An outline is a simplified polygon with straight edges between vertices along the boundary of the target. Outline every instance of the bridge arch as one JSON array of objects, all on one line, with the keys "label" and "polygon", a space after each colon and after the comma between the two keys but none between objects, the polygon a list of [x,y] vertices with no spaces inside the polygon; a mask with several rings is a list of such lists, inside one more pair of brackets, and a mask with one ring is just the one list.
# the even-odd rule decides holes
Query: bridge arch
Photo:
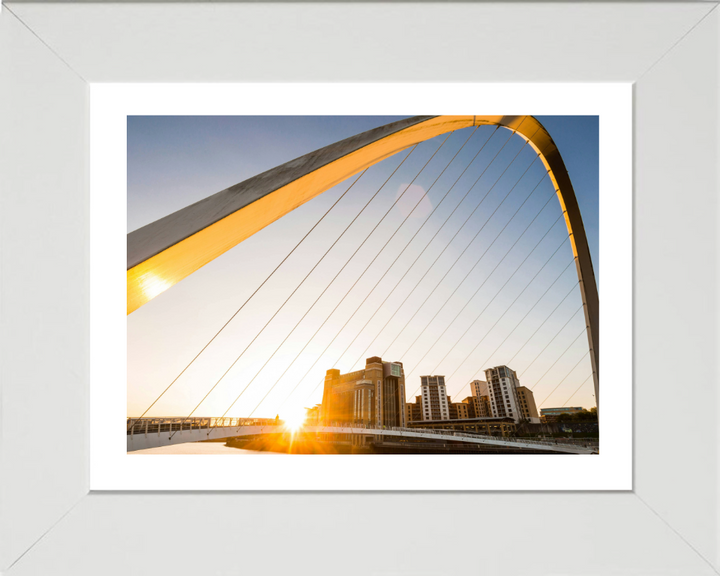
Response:
[{"label": "bridge arch", "polygon": [[127,241],[127,314],[131,313],[165,290],[276,220],[335,185],[379,162],[414,145],[448,132],[481,125],[495,125],[512,131],[526,140],[539,156],[547,170],[563,212],[575,259],[584,308],[597,402],[599,406],[599,303],[597,286],[582,218],[573,187],[557,146],[540,122],[532,116],[469,116],[418,116],[391,123],[319,149],[224,190],[128,234]]}]

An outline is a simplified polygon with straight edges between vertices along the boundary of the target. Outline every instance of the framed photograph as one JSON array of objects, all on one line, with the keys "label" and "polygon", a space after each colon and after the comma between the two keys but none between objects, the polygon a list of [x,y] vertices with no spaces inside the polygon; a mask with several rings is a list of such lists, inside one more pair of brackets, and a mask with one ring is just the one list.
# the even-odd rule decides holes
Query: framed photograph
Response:
[{"label": "framed photograph", "polygon": [[[3,330],[1,567],[10,574],[95,573],[102,563],[108,573],[197,572],[233,574],[261,568],[280,573],[335,573],[355,541],[389,514],[398,517],[393,546],[382,545],[346,570],[358,574],[542,573],[714,574],[718,569],[717,453],[714,288],[718,130],[718,19],[715,3],[514,5],[34,4],[19,2],[2,7],[3,143]],[[503,528],[483,538],[501,554],[463,557],[451,569],[440,556],[414,560],[396,552],[421,545],[427,528],[453,525],[451,543],[477,550],[477,519]],[[671,367],[691,360],[693,395],[686,395]],[[515,531],[530,554],[519,559],[505,536]],[[306,554],[320,540],[327,555],[319,565]],[[514,39],[498,34],[508,17],[514,21]],[[289,554],[269,556],[279,534]],[[531,41],[540,29],[553,36],[554,43]],[[365,23],[362,41],[346,42]]]},{"label": "framed photograph", "polygon": [[[600,451],[594,387],[602,365],[629,374],[631,363],[631,165],[631,92],[629,86],[479,85],[310,85],[117,86],[104,84],[91,90],[91,221],[103,224],[91,227],[91,340],[96,343],[91,358],[92,393],[91,470],[92,489],[394,489],[627,489],[631,487],[631,378],[619,379],[606,398],[607,424]],[[199,182],[207,160],[215,167],[231,140],[249,151],[227,159],[231,172],[244,155],[249,179],[138,228],[132,223],[149,220],[141,207],[162,214],[162,197],[177,205],[181,180],[163,186],[174,170],[161,167],[186,155],[176,143],[196,141],[189,156],[208,158],[193,168],[182,162]],[[379,116],[367,103],[382,92],[384,110],[394,111],[415,94],[415,105],[436,106],[445,99],[449,113],[480,104],[491,110],[530,110],[565,116],[499,115]],[[606,308],[597,313],[596,278],[598,252],[607,255]],[[267,105],[276,91],[294,93],[294,105],[282,116]],[[293,458],[252,460],[253,475],[246,474],[248,463],[225,456],[292,453]],[[574,188],[547,125],[565,142]],[[186,254],[198,267],[184,291],[170,289],[189,275]],[[421,472],[431,461],[446,469],[440,476]],[[127,260],[127,291],[122,291],[121,273]],[[196,476],[198,455],[209,474]],[[218,218],[218,207],[240,200]],[[201,220],[199,233],[182,229]],[[258,200],[245,205],[242,189]],[[256,208],[263,201],[280,210]],[[203,195],[205,182],[190,192]],[[602,362],[596,353],[606,340]]]}]

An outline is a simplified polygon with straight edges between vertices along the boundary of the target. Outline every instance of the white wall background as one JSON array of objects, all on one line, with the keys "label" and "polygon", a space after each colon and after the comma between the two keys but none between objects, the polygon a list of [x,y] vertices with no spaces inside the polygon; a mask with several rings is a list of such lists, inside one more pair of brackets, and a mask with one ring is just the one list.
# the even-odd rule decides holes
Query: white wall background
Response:
[{"label": "white wall background", "polygon": [[[1,285],[1,402],[0,568],[12,575],[65,574],[415,574],[715,574],[720,567],[718,536],[717,322],[718,54],[720,15],[715,3],[562,4],[544,5],[454,4],[273,5],[267,4],[9,4],[0,13]],[[635,304],[635,493],[405,493],[85,494],[87,485],[87,116],[87,82],[112,81],[500,81],[636,81]],[[692,364],[694,393],[678,394],[678,376]],[[424,554],[431,531],[439,553]],[[402,524],[387,533],[389,521]]]}]

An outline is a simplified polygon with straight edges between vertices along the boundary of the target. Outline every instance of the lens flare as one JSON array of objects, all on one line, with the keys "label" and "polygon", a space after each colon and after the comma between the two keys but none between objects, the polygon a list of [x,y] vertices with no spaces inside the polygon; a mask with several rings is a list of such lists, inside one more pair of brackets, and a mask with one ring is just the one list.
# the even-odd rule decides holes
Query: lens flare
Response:
[{"label": "lens flare", "polygon": [[306,411],[302,408],[298,407],[289,410],[283,417],[284,426],[289,429],[293,432],[295,432],[300,429],[304,425],[306,418]]},{"label": "lens flare", "polygon": [[142,292],[144,293],[148,300],[153,298],[171,287],[171,283],[164,280],[153,274],[146,274],[140,281]]}]

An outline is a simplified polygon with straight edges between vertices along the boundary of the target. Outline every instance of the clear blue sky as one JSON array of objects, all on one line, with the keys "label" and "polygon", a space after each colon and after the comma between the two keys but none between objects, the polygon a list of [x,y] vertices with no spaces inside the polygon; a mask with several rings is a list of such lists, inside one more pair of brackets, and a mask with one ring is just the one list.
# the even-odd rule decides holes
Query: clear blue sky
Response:
[{"label": "clear blue sky", "polygon": [[[471,395],[467,383],[488,367],[508,363],[544,407],[561,406],[579,386],[569,406],[594,406],[586,337],[580,335],[584,324],[574,264],[559,206],[541,163],[519,137],[484,126],[474,133],[468,129],[440,138],[419,145],[312,274],[197,411],[196,415],[219,416],[245,388],[228,416],[270,416],[321,401],[323,373],[331,367],[346,372],[361,368],[367,355],[404,362],[409,399],[423,373],[445,374],[454,401]],[[214,193],[310,151],[400,117],[128,117],[128,232]],[[324,193],[221,256],[128,317],[128,415],[140,415],[348,187],[352,179]],[[407,150],[372,167],[191,368],[152,409],[151,415],[187,415],[243,350],[409,152]],[[559,147],[576,190],[598,279],[598,121],[596,117],[539,117]],[[329,283],[387,211],[387,216],[334,281]],[[435,151],[439,150],[396,205],[391,207]],[[291,330],[328,285],[327,290],[295,331]],[[289,333],[289,337],[266,366],[261,368]],[[471,186],[489,164],[486,172],[471,191]],[[468,165],[485,142],[482,153]]]}]

